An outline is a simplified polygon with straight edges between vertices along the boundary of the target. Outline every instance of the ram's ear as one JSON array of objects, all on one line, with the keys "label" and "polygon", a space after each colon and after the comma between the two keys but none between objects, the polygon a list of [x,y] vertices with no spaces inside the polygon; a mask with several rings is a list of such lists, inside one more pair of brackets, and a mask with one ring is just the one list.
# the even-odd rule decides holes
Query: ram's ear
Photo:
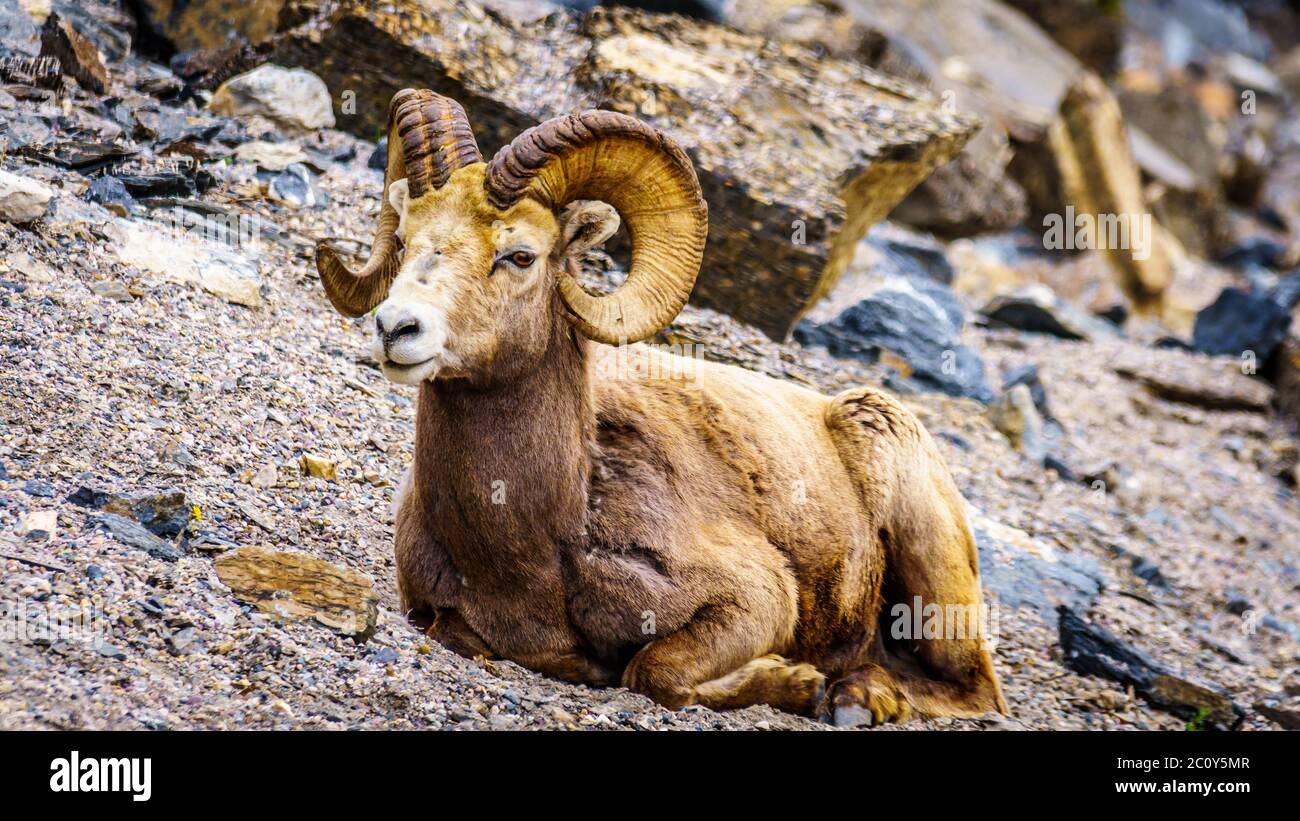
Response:
[{"label": "ram's ear", "polygon": [[395,234],[405,242],[405,229],[409,199],[409,185],[406,177],[389,184],[388,191],[389,202],[399,216],[399,223]]},{"label": "ram's ear", "polygon": [[597,201],[576,201],[565,208],[559,217],[560,227],[560,240],[556,248],[557,259],[578,256],[587,251],[599,247],[617,231],[621,221],[617,212],[611,205]]}]

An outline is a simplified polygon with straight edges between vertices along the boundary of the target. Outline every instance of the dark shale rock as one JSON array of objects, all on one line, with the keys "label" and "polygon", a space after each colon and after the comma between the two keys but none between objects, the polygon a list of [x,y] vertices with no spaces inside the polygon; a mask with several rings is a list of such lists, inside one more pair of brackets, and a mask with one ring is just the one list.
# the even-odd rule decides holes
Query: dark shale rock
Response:
[{"label": "dark shale rock", "polygon": [[489,155],[524,129],[550,117],[590,108],[611,109],[638,116],[678,140],[692,157],[710,208],[710,229],[703,268],[692,297],[695,304],[726,312],[777,339],[786,337],[803,313],[831,288],[848,265],[860,238],[936,167],[951,158],[975,131],[975,119],[950,111],[929,94],[859,66],[684,18],[656,16],[626,9],[595,9],[581,22],[562,15],[524,24],[490,15],[468,0],[400,1],[386,8],[346,1],[335,11],[272,41],[264,55],[282,65],[307,67],[324,78],[338,107],[343,90],[356,89],[356,111],[335,110],[340,127],[371,139],[383,130],[390,95],[405,86],[429,86],[465,105],[484,153]]},{"label": "dark shale rock", "polygon": [[79,506],[134,519],[155,535],[174,538],[185,531],[191,516],[191,508],[183,491],[175,490],[129,494],[124,494],[82,486],[68,496],[68,501]]},{"label": "dark shale rock", "polygon": [[991,323],[1029,332],[1047,334],[1070,340],[1089,340],[1116,336],[1115,327],[1059,299],[1045,286],[1037,285],[1025,287],[1006,295],[996,297],[980,311]]},{"label": "dark shale rock", "polygon": [[1258,702],[1253,706],[1256,712],[1274,722],[1284,729],[1294,731],[1300,730],[1300,710],[1278,706],[1273,706],[1265,702]]},{"label": "dark shale rock", "polygon": [[93,179],[86,193],[87,201],[99,203],[120,216],[128,216],[135,201],[121,180],[111,176],[104,176]]},{"label": "dark shale rock", "polygon": [[126,58],[131,51],[136,31],[135,20],[124,6],[122,0],[55,0],[51,5],[52,11],[73,25],[79,33],[92,42],[106,61],[112,62]]},{"label": "dark shale rock", "polygon": [[994,396],[985,381],[983,364],[978,354],[960,341],[961,309],[951,292],[940,286],[897,281],[880,288],[827,322],[804,321],[796,331],[796,339],[805,346],[822,346],[835,356],[854,358],[869,362],[884,362],[897,371],[901,386],[916,390],[970,397],[982,402],[989,402]]},{"label": "dark shale rock", "polygon": [[1236,288],[1223,289],[1215,301],[1197,314],[1193,334],[1193,347],[1201,352],[1213,355],[1239,356],[1248,351],[1253,352],[1261,365],[1270,357],[1286,337],[1291,320],[1288,310],[1282,305],[1266,296],[1248,293]]},{"label": "dark shale rock", "polygon": [[367,161],[367,167],[381,171],[385,170],[387,162],[388,140],[387,136],[383,136],[379,141]]},{"label": "dark shale rock", "polygon": [[883,222],[873,227],[860,244],[858,255],[864,254],[864,245],[869,258],[865,260],[855,259],[853,265],[856,269],[860,263],[870,266],[873,274],[883,278],[900,277],[922,284],[929,283],[950,286],[955,278],[955,270],[948,257],[945,245],[926,235],[908,230],[889,222]]},{"label": "dark shale rock", "polygon": [[134,519],[112,513],[102,513],[92,517],[89,521],[91,527],[105,530],[120,542],[144,551],[155,558],[165,561],[175,561],[183,555],[174,544],[157,536]]},{"label": "dark shale rock", "polygon": [[1216,260],[1220,265],[1241,270],[1246,270],[1257,267],[1276,270],[1282,267],[1288,250],[1285,244],[1268,237],[1257,236],[1245,238],[1223,249]]},{"label": "dark shale rock", "polygon": [[22,489],[26,494],[37,497],[52,498],[55,494],[54,488],[49,482],[42,480],[29,480],[23,483]]},{"label": "dark shale rock", "polygon": [[1063,605],[1058,608],[1060,641],[1067,665],[1077,672],[1109,679],[1133,688],[1155,706],[1219,729],[1232,729],[1242,720],[1245,712],[1226,695],[1203,685],[1188,681],[1162,668],[1144,654],[1128,645],[1105,629],[1085,621],[1070,607]]},{"label": "dark shale rock", "polygon": [[59,139],[52,141],[34,142],[23,147],[22,153],[35,159],[78,171],[87,174],[135,155],[135,150],[108,142],[77,139]]}]

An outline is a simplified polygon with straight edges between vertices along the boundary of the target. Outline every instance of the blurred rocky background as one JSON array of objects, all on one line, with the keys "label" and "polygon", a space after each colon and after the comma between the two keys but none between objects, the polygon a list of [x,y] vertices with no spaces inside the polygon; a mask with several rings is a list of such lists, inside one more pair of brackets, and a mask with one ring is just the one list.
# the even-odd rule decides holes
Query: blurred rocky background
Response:
[{"label": "blurred rocky background", "polygon": [[[898,394],[928,425],[970,504],[1011,717],[910,727],[1277,729],[1300,726],[1300,555],[1296,419],[1300,406],[1300,7],[1286,0],[697,0],[602,4],[540,0],[265,0],[0,0],[0,656],[0,727],[812,728],[818,725],[768,709],[669,712],[631,693],[560,685],[503,662],[462,660],[420,636],[397,611],[389,505],[412,448],[413,393],[385,382],[364,352],[372,320],[343,320],[328,307],[311,262],[316,241],[331,240],[364,255],[379,207],[387,100],[402,86],[431,87],[464,103],[486,153],[545,118],[591,106],[632,113],[675,137],[695,161],[710,207],[709,250],[690,306],[655,341],[831,392],[869,382]],[[618,282],[626,248],[619,237],[585,271],[594,288]],[[94,636],[54,628],[70,613],[97,626]]]}]

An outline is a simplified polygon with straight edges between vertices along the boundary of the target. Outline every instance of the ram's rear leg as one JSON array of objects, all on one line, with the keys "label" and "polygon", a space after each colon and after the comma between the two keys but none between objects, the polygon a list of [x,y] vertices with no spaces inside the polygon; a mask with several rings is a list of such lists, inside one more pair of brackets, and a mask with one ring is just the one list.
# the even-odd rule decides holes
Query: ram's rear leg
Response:
[{"label": "ram's rear leg", "polygon": [[623,673],[623,685],[673,709],[697,703],[715,709],[733,709],[760,703],[803,715],[813,715],[824,695],[825,677],[811,665],[791,663],[768,652],[789,642],[796,617],[793,582],[773,575],[760,584],[736,585],[737,597],[744,605],[731,601],[701,607],[692,620],[673,633],[644,646],[633,658]]},{"label": "ram's rear leg", "polygon": [[839,724],[883,723],[918,716],[973,717],[992,712],[1007,712],[986,643],[987,613],[983,610],[975,542],[965,514],[965,504],[931,439],[910,412],[880,393],[865,391],[841,395],[833,405],[830,420],[846,462],[862,488],[865,506],[878,522],[885,555],[886,603],[880,628],[891,641],[896,619],[904,636],[896,643],[916,661],[919,670],[904,673],[874,662],[851,670],[830,685],[819,712]]},{"label": "ram's rear leg", "polygon": [[809,664],[791,662],[778,655],[767,655],[753,660],[725,676],[696,686],[692,694],[694,702],[716,710],[737,709],[756,704],[765,704],[787,712],[812,716],[824,697],[826,676]]}]

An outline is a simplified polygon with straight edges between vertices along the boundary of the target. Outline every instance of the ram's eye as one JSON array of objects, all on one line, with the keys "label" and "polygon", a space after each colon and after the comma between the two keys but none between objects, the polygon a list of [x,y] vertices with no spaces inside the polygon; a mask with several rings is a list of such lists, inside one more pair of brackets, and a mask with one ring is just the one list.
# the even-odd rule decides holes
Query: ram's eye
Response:
[{"label": "ram's eye", "polygon": [[509,261],[514,265],[520,268],[527,268],[535,261],[535,255],[526,251],[516,251],[509,256]]}]

